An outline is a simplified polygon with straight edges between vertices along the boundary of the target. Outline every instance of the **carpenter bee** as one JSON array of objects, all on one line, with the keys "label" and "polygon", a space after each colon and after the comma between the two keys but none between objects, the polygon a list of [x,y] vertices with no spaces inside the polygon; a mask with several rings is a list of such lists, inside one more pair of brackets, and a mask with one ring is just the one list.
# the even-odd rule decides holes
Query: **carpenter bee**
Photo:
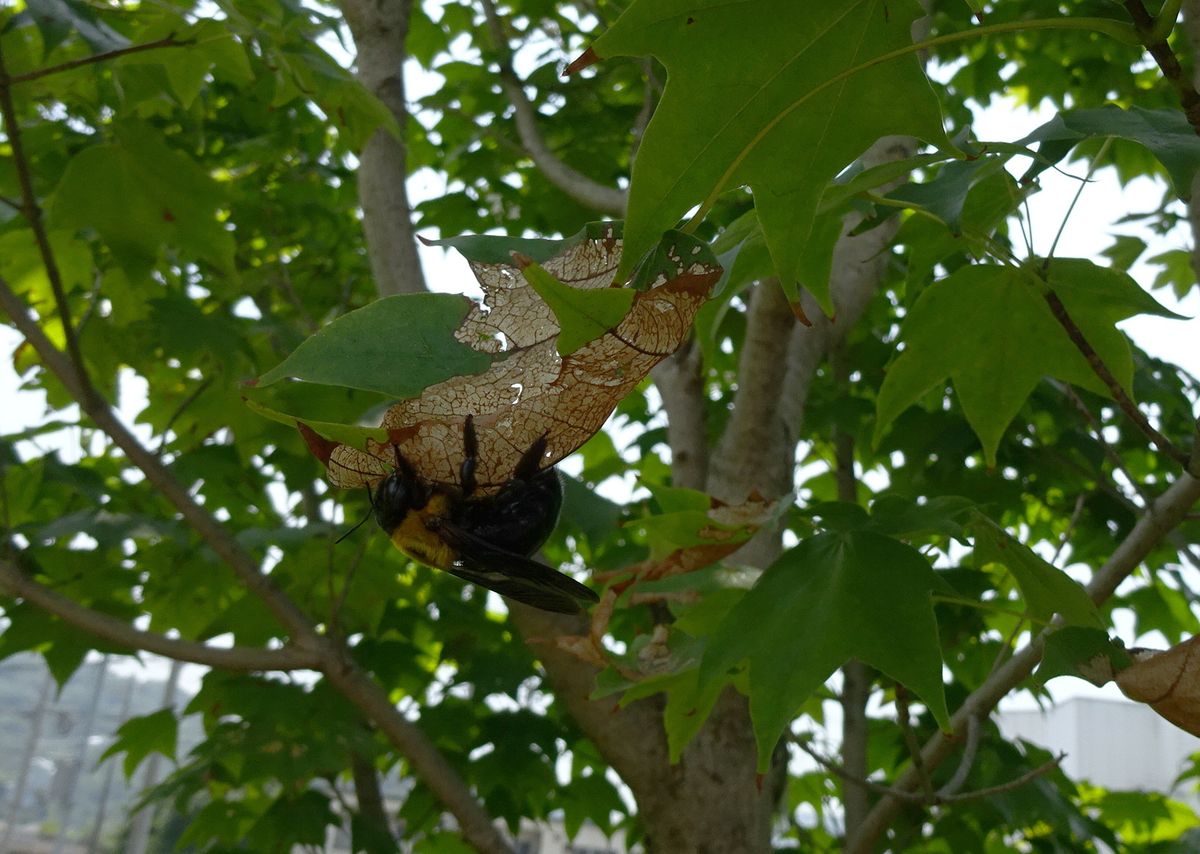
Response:
[{"label": "carpenter bee", "polygon": [[405,555],[522,603],[553,612],[573,614],[581,611],[581,604],[598,602],[598,594],[571,578],[530,558],[555,528],[563,500],[562,484],[555,469],[538,470],[547,443],[544,434],[525,452],[516,465],[511,479],[494,495],[476,496],[478,445],[472,416],[467,417],[464,428],[464,453],[457,486],[423,480],[395,446],[395,469],[381,482],[372,499],[376,521]]}]

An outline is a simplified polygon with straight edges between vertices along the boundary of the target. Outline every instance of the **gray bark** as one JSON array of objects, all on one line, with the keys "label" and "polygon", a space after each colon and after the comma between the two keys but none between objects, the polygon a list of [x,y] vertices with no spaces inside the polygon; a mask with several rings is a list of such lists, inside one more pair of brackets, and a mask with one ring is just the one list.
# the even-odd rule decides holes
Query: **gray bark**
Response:
[{"label": "gray bark", "polygon": [[398,124],[400,137],[383,128],[376,130],[362,151],[358,176],[359,193],[371,266],[380,296],[424,291],[426,287],[413,231],[410,205],[407,193],[407,148],[403,137],[407,129],[408,118],[403,73],[412,0],[342,0],[340,6],[352,32],[357,50],[356,71],[359,81],[386,105]]}]

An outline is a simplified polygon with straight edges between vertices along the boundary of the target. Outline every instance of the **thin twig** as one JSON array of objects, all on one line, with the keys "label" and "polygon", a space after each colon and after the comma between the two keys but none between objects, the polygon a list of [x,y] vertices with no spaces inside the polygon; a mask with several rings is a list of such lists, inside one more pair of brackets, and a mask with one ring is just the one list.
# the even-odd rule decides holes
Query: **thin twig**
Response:
[{"label": "thin twig", "polygon": [[927,806],[937,806],[979,800],[1014,790],[1058,768],[1066,754],[1062,753],[1039,766],[1007,782],[994,786],[962,793],[943,796],[936,793],[930,797],[920,793],[895,788],[849,774],[845,769],[818,753],[800,740],[794,740],[796,744],[825,770],[838,776],[848,782],[876,793],[909,803]]},{"label": "thin twig", "polygon": [[339,593],[335,596],[333,592],[333,581],[334,573],[333,556],[335,541],[330,537],[328,574],[329,578],[331,605],[329,628],[331,636],[338,637],[340,632],[340,615],[351,588],[354,577],[367,549],[368,539],[362,538],[355,556],[345,571],[345,577]]},{"label": "thin twig", "polygon": [[972,715],[968,717],[966,723],[967,735],[962,758],[952,777],[938,792],[938,796],[945,798],[954,796],[962,789],[974,764],[980,741],[981,728],[978,718]]},{"label": "thin twig", "polygon": [[1073,534],[1084,509],[1086,498],[1086,494],[1082,492],[1077,495],[1073,511],[1068,523],[1061,536],[1058,544],[1049,562],[1052,565],[1057,564],[1058,560]]},{"label": "thin twig", "polygon": [[1161,452],[1187,470],[1190,464],[1189,455],[1175,445],[1152,425],[1129,397],[1106,365],[1087,340],[1081,329],[1077,326],[1059,297],[1053,290],[1049,289],[1043,294],[1055,318],[1067,333],[1072,342],[1085,358],[1095,374],[1105,384],[1116,403]]},{"label": "thin twig", "polygon": [[927,803],[926,795],[919,793],[900,790],[850,773],[843,767],[817,752],[803,741],[797,739],[793,742],[819,765],[825,770],[841,778],[845,782],[858,787],[878,794],[891,796],[909,803],[920,804]]},{"label": "thin twig", "polygon": [[1065,752],[1058,755],[1039,766],[1007,782],[994,786],[945,797],[938,796],[938,803],[949,804],[983,799],[1015,790],[1037,778],[1057,770],[1066,756]]},{"label": "thin twig", "polygon": [[12,154],[12,161],[20,184],[22,199],[21,210],[33,231],[55,300],[62,325],[66,346],[83,395],[89,401],[98,397],[86,374],[85,365],[72,322],[61,274],[42,219],[42,213],[34,189],[28,159],[25,153],[17,114],[11,93],[11,85],[4,59],[3,50],[0,45],[0,116],[3,120]]},{"label": "thin twig", "polygon": [[[100,63],[123,56],[161,48],[189,46],[195,44],[195,39],[177,40],[174,33],[155,41],[130,46],[88,56],[7,78],[8,85],[23,83],[91,64]],[[4,86],[6,79],[0,76],[0,87]]]},{"label": "thin twig", "polygon": [[895,701],[897,712],[897,722],[901,731],[904,742],[912,760],[914,769],[918,776],[922,791],[927,800],[933,800],[935,796],[932,783],[924,766],[920,751],[920,745],[912,728],[907,688],[897,682],[895,686]]},{"label": "thin twig", "polygon": [[204,379],[180,404],[170,416],[162,431],[162,437],[155,455],[161,458],[165,450],[168,440],[168,434],[176,421],[190,405],[196,401],[200,395],[212,385],[214,378],[210,376]]}]

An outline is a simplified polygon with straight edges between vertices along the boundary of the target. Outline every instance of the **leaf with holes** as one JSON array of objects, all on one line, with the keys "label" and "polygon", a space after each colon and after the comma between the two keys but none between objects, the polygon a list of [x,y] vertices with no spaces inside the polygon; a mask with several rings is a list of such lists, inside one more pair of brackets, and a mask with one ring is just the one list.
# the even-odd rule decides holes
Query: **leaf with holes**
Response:
[{"label": "leaf with holes", "polygon": [[[429,482],[456,483],[466,418],[472,415],[478,440],[478,483],[483,494],[497,489],[511,476],[512,458],[546,434],[548,447],[541,464],[547,468],[585,443],[602,425],[619,401],[642,381],[651,368],[678,348],[722,270],[705,243],[677,232],[665,235],[658,250],[635,271],[627,287],[612,286],[623,248],[618,224],[595,224],[563,242],[480,236],[441,241],[465,253],[485,293],[482,305],[435,295],[391,297],[334,322],[256,384],[261,388],[287,377],[403,398],[384,411],[380,427],[338,426],[339,418],[317,418],[318,409],[307,402],[302,418],[300,404],[271,408],[299,423],[311,450],[326,465],[331,483],[344,488],[375,484],[392,470],[397,450]],[[418,321],[416,308],[436,308],[436,330]],[[363,370],[355,361],[363,351],[384,368]],[[612,294],[615,304],[595,305],[599,294]],[[374,324],[375,312],[387,312],[388,323]],[[372,317],[370,330],[350,318]],[[342,401],[334,401],[342,414],[354,410]],[[263,406],[252,387],[246,395]]]}]

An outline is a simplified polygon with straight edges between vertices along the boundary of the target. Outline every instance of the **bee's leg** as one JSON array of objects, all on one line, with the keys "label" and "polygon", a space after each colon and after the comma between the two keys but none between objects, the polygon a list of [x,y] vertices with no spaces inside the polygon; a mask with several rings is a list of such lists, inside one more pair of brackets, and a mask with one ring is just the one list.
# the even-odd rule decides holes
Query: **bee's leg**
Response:
[{"label": "bee's leg", "polygon": [[469,414],[466,418],[464,429],[464,457],[460,467],[460,487],[464,496],[470,496],[475,490],[477,485],[475,476],[478,458],[478,442],[473,421],[473,415]]},{"label": "bee's leg", "polygon": [[530,447],[519,460],[514,471],[514,479],[528,481],[538,474],[541,467],[541,462],[547,446],[547,433],[543,433]]}]

